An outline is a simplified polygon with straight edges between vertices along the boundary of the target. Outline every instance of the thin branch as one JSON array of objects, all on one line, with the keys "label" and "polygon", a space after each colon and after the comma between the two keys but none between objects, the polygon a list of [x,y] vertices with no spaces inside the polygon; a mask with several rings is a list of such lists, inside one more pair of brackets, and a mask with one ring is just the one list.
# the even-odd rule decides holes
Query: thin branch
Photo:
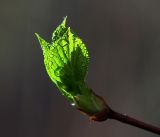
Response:
[{"label": "thin branch", "polygon": [[160,135],[160,128],[149,124],[143,122],[135,119],[124,114],[119,113],[112,110],[111,109],[109,116],[110,119],[114,119],[124,123],[126,123],[133,126],[143,129],[147,131],[149,131],[156,134]]}]

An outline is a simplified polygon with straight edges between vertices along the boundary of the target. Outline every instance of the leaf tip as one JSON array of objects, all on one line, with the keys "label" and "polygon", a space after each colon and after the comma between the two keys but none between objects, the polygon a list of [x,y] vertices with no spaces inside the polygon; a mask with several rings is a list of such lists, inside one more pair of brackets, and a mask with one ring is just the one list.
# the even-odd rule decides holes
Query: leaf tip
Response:
[{"label": "leaf tip", "polygon": [[38,40],[41,46],[42,50],[47,50],[49,47],[49,43],[44,40],[38,33],[34,33]]},{"label": "leaf tip", "polygon": [[37,39],[40,40],[41,38],[38,33],[34,33]]},{"label": "leaf tip", "polygon": [[65,27],[66,24],[67,16],[65,16],[62,22],[62,26],[63,24]]},{"label": "leaf tip", "polygon": [[37,38],[38,36],[40,35],[36,32],[34,33]]}]

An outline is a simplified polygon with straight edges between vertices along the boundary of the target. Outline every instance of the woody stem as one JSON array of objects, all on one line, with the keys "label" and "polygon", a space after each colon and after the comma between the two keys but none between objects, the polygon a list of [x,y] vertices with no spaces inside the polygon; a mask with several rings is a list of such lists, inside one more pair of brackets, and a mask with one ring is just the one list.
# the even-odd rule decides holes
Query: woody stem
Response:
[{"label": "woody stem", "polygon": [[127,124],[137,127],[143,129],[147,131],[149,131],[156,134],[160,135],[160,128],[149,124],[143,122],[128,116],[124,114],[119,113],[113,110],[111,110],[109,116],[110,119],[114,119]]}]

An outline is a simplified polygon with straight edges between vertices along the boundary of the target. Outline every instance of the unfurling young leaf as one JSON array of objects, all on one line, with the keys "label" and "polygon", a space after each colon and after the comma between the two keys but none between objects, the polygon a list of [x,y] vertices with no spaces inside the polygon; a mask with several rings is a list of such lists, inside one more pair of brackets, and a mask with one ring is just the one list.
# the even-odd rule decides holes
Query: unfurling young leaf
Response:
[{"label": "unfurling young leaf", "polygon": [[87,85],[85,79],[88,68],[89,61],[89,57],[88,52],[85,45],[80,38],[71,31],[70,27],[66,27],[66,18],[64,18],[63,22],[59,25],[53,33],[52,40],[50,43],[47,42],[36,33],[36,35],[43,51],[44,59],[44,63],[48,74],[51,79],[56,85],[62,94],[70,101],[71,105],[75,106],[79,110],[88,115],[92,120],[99,121],[103,121],[109,118],[117,120],[146,130],[160,135],[160,128],[154,126],[135,119],[126,115],[121,114],[111,109],[100,96],[96,95]]},{"label": "unfurling young leaf", "polygon": [[89,61],[89,57],[87,49],[85,45],[80,38],[71,31],[70,27],[66,27],[66,18],[64,18],[63,22],[57,27],[53,33],[52,40],[51,44],[47,42],[43,39],[36,33],[36,35],[43,51],[44,59],[44,63],[48,74],[51,79],[56,85],[60,91],[70,102],[73,105],[78,109],[82,111],[88,115],[92,117],[98,114],[104,110],[106,110],[106,106],[103,100],[92,91],[87,85],[85,79],[87,73]]}]

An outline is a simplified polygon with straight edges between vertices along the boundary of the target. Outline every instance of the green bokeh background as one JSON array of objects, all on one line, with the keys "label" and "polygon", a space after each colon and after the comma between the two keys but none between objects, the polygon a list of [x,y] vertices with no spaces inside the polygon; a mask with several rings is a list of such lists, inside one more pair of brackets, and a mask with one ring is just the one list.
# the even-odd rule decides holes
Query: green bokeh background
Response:
[{"label": "green bokeh background", "polygon": [[98,94],[103,96],[111,107],[118,111],[128,114],[138,119],[160,126],[160,31],[160,1],[154,0],[85,0],[13,0],[1,0],[0,3],[0,92],[0,136],[3,137],[129,137],[159,137],[157,135],[111,120],[101,123],[97,123],[91,122],[72,107],[59,92],[46,73],[43,61],[42,52],[33,32],[38,32],[45,40],[50,41],[52,32],[59,24],[59,23],[67,14],[69,26],[81,37],[88,48],[91,56],[88,77],[88,85]]}]

